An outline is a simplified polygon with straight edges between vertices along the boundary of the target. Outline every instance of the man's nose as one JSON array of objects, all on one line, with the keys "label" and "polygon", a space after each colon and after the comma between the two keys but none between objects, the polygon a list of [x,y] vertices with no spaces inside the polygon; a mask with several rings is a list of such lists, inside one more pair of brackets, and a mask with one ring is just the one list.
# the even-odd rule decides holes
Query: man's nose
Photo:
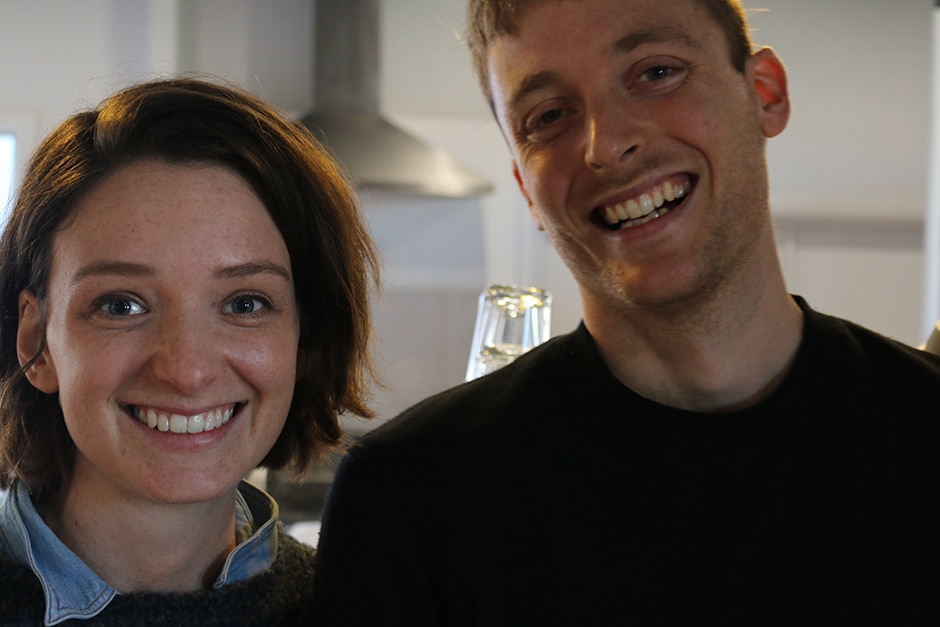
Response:
[{"label": "man's nose", "polygon": [[599,173],[616,172],[629,158],[640,150],[642,145],[642,128],[633,117],[621,106],[609,103],[601,103],[594,106],[589,113],[586,129],[585,163],[593,170]]}]

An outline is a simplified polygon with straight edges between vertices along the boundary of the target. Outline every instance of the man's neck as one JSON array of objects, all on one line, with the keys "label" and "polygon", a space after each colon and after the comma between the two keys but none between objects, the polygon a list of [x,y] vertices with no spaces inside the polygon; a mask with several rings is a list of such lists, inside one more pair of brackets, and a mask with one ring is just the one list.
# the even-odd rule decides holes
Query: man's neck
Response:
[{"label": "man's neck", "polygon": [[585,306],[585,323],[611,372],[623,383],[642,396],[663,404],[692,411],[713,412],[731,411],[753,405],[770,394],[782,381],[793,362],[802,336],[803,317],[799,307],[785,289],[782,278],[778,277],[757,289],[736,293],[732,299],[719,295],[692,308],[667,311],[634,308],[614,311],[609,308]]}]

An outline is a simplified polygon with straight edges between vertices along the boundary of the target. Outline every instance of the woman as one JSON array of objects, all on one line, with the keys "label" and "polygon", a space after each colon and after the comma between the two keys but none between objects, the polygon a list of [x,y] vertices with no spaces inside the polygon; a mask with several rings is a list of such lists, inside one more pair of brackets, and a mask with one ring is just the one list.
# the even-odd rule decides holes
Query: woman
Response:
[{"label": "woman", "polygon": [[81,624],[305,624],[314,551],[285,534],[270,496],[240,480],[258,466],[303,474],[320,452],[340,441],[339,412],[370,416],[364,396],[370,377],[368,295],[377,278],[376,257],[352,191],[340,170],[308,133],[250,94],[190,78],[148,82],[119,92],[94,110],[73,115],[44,141],[31,161],[0,246],[0,487],[10,490],[0,512],[0,621],[33,624],[81,619]]}]

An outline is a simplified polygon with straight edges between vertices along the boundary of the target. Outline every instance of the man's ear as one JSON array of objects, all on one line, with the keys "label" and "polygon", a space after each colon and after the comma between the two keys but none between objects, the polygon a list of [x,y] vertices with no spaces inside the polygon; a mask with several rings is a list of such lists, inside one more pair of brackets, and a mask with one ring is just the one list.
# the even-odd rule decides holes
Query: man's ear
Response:
[{"label": "man's ear", "polygon": [[760,112],[761,127],[765,137],[774,137],[783,131],[787,124],[790,113],[790,101],[788,91],[786,69],[771,48],[763,48],[749,58],[746,71],[749,82],[753,85]]},{"label": "man's ear", "polygon": [[[26,368],[25,375],[32,385],[44,393],[51,394],[57,392],[59,388],[56,371],[44,339],[44,327],[37,298],[31,291],[25,290],[20,294],[18,303],[19,315],[17,331],[17,350],[18,360],[21,366]],[[38,354],[34,361],[30,362]]]},{"label": "man's ear", "polygon": [[519,169],[517,163],[513,160],[513,174],[516,181],[522,194],[525,199],[531,215],[535,223],[536,228],[541,231],[545,230],[540,218],[536,211],[530,196],[526,188]]}]

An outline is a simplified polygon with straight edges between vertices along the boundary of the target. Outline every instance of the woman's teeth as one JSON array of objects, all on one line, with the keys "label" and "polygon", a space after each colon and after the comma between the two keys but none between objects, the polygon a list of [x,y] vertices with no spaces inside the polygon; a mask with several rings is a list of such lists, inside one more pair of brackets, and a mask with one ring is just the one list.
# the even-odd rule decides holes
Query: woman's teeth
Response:
[{"label": "woman's teeth", "polygon": [[663,207],[665,203],[681,199],[687,195],[691,188],[691,182],[687,180],[680,184],[674,184],[668,181],[661,186],[640,196],[615,205],[606,206],[601,209],[604,220],[608,226],[626,228],[638,226],[663,215],[668,212],[669,208]]},{"label": "woman's teeth", "polygon": [[193,434],[211,430],[220,427],[229,421],[234,413],[234,406],[224,409],[217,409],[190,416],[161,412],[151,408],[133,408],[133,414],[138,421],[162,432],[170,432],[180,434]]}]

